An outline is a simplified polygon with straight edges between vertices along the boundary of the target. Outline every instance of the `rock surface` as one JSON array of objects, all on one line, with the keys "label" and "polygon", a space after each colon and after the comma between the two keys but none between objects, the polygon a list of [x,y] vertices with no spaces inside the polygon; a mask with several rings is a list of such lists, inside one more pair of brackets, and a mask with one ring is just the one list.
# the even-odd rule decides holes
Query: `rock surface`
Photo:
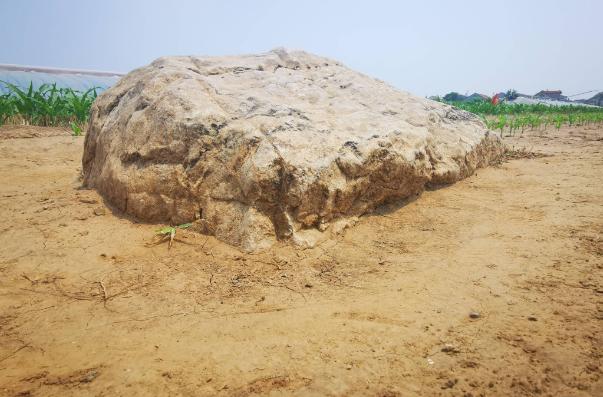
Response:
[{"label": "rock surface", "polygon": [[383,204],[418,194],[427,186],[452,183],[497,159],[502,152],[502,145],[476,116],[440,103],[416,97],[347,68],[338,62],[299,51],[293,52],[278,49],[265,54],[227,57],[165,57],[132,72],[98,97],[92,108],[83,159],[84,184],[99,191],[116,209],[143,221],[177,224],[194,221],[195,228],[248,251],[261,250],[279,240],[289,240],[299,245],[310,246],[331,233],[338,232],[356,218]]}]

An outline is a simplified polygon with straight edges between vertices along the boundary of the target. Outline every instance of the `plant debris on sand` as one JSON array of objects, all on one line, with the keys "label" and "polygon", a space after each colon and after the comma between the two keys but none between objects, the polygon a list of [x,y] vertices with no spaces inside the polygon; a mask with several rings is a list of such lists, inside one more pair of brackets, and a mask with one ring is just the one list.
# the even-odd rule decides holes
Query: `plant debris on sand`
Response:
[{"label": "plant debris on sand", "polygon": [[501,158],[501,163],[505,161],[517,159],[532,159],[545,157],[549,157],[551,155],[545,153],[532,151],[532,149],[528,149],[524,147],[519,148],[515,148],[515,146],[511,147],[506,147]]}]

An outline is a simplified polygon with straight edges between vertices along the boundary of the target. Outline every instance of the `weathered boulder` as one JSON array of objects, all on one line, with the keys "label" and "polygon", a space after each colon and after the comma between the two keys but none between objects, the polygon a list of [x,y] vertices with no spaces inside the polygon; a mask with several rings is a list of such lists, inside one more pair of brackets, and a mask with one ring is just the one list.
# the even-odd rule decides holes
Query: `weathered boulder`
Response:
[{"label": "weathered boulder", "polygon": [[416,97],[345,67],[339,62],[299,51],[291,52],[279,49],[265,54],[223,57],[166,57],[131,72],[98,97],[92,108],[83,157],[84,184],[99,191],[110,205],[139,220],[177,224],[193,221],[197,229],[248,251],[265,248],[277,240],[289,240],[301,245],[312,245],[329,233],[341,230],[348,222],[380,205],[420,193],[426,186],[453,183],[501,156],[502,144],[476,116],[447,105]]}]

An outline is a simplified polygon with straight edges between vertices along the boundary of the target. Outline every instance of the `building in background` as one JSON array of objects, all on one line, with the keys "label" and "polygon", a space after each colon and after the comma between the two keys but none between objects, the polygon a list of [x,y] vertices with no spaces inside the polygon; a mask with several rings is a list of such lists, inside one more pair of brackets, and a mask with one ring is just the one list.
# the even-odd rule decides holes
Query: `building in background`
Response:
[{"label": "building in background", "polygon": [[599,92],[599,93],[588,99],[584,99],[577,101],[586,104],[603,107],[603,92]]},{"label": "building in background", "polygon": [[97,88],[99,92],[108,88],[117,82],[123,74],[114,72],[107,72],[84,70],[76,70],[56,68],[51,68],[6,64],[0,64],[0,94],[8,93],[8,88],[1,82],[6,82],[14,85],[24,90],[28,89],[32,82],[34,89],[44,84],[55,84],[60,88],[69,88],[83,92],[93,88]]},{"label": "building in background", "polygon": [[542,90],[534,95],[534,98],[539,99],[553,100],[560,101],[568,101],[567,97],[563,95],[561,90]]}]

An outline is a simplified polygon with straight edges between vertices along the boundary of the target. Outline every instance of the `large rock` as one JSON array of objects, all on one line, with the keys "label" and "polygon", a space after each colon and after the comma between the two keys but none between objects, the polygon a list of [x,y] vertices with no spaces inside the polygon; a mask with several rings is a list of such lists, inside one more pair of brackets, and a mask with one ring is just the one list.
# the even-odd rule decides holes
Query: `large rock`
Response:
[{"label": "large rock", "polygon": [[338,62],[303,52],[289,52],[279,49],[265,54],[227,57],[165,57],[132,72],[98,97],[92,108],[83,159],[84,183],[100,192],[111,205],[138,220],[176,224],[193,221],[197,229],[248,251],[262,249],[277,240],[289,240],[302,245],[312,245],[329,233],[341,230],[350,221],[382,204],[420,193],[426,186],[452,183],[473,173],[477,167],[485,166],[501,154],[502,145],[476,116],[447,105],[416,97],[347,68]]}]

